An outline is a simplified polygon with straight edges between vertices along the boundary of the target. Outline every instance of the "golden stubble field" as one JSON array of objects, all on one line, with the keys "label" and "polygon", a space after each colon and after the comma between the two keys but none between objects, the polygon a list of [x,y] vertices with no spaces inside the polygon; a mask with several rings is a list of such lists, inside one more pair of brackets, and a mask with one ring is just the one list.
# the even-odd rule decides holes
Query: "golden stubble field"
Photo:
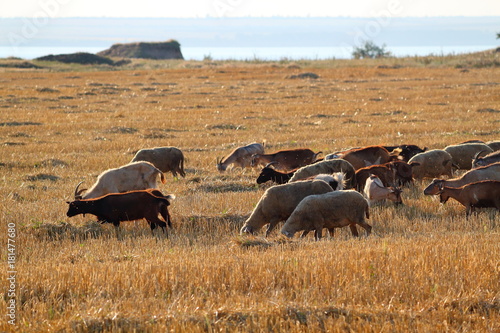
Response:
[{"label": "golden stubble field", "polygon": [[[2,72],[0,76],[0,169],[2,256],[2,312],[9,321],[10,288],[15,293],[15,327],[3,319],[0,324],[1,331],[40,332],[106,332],[111,331],[234,332],[319,332],[498,332],[500,328],[500,214],[486,210],[466,221],[464,208],[451,200],[445,205],[421,192],[429,180],[419,181],[403,191],[404,208],[390,204],[373,208],[369,222],[374,228],[369,238],[351,239],[349,230],[339,230],[335,238],[314,242],[313,238],[284,240],[277,230],[270,238],[239,236],[239,229],[267,187],[255,185],[257,170],[236,170],[222,174],[215,169],[215,161],[239,145],[266,141],[267,152],[304,146],[325,154],[350,147],[378,144],[409,144],[437,148],[471,139],[492,140],[500,139],[500,68],[476,69],[374,66],[318,68],[266,64],[233,66],[201,63],[200,68],[187,68],[101,72],[52,72],[41,70]],[[97,225],[91,215],[66,218],[67,200],[71,200],[76,184],[83,180],[88,187],[102,171],[128,163],[138,148],[176,145],[186,155],[186,178],[174,179],[170,173],[160,190],[177,196],[170,209],[174,225],[168,239],[152,236],[145,221],[122,223],[123,240],[116,239],[112,225]],[[7,238],[15,239],[15,280],[9,280]],[[289,78],[308,71],[319,75],[318,79]],[[14,226],[15,235],[8,236],[8,226]]]}]

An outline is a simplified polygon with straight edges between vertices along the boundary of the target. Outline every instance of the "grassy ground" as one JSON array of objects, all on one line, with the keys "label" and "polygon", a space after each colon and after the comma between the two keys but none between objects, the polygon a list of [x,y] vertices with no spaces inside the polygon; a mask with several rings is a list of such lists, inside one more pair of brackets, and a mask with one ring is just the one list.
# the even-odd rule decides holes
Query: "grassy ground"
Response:
[{"label": "grassy ground", "polygon": [[[15,271],[16,326],[0,322],[0,330],[32,332],[49,331],[103,332],[108,331],[241,331],[470,332],[495,332],[500,330],[500,229],[498,213],[486,210],[466,221],[464,208],[454,201],[441,206],[436,198],[423,196],[422,189],[430,180],[419,181],[403,191],[404,207],[384,206],[371,209],[372,237],[352,240],[349,230],[339,230],[335,238],[314,242],[311,233],[309,239],[283,239],[277,232],[268,238],[239,236],[239,229],[267,187],[255,184],[257,170],[235,170],[221,174],[215,170],[216,159],[242,144],[265,141],[267,151],[303,147],[327,153],[361,145],[410,143],[437,149],[470,139],[498,140],[500,133],[499,67],[477,66],[450,59],[447,64],[409,64],[402,60],[363,61],[346,63],[212,63],[150,64],[114,71],[75,68],[41,69],[5,69],[0,78],[0,195],[0,218],[5,247],[9,238],[15,239]],[[123,240],[117,240],[112,226],[96,224],[92,216],[66,218],[67,203],[78,181],[90,186],[102,171],[128,163],[139,148],[176,145],[185,153],[187,178],[174,179],[169,173],[161,191],[178,196],[171,206],[174,227],[168,239],[152,236],[145,221],[122,223]],[[0,306],[8,313],[10,281],[4,268]],[[293,75],[309,72],[319,75],[318,79],[291,79]],[[0,256],[5,268],[10,261],[5,249]]]}]

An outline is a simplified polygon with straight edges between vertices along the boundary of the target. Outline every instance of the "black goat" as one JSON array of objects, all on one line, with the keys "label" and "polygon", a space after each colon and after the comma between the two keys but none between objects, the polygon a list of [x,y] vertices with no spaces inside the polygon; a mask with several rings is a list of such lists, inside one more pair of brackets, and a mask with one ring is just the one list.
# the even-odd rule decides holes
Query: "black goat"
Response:
[{"label": "black goat", "polygon": [[[68,218],[81,214],[92,214],[96,216],[101,223],[112,223],[117,229],[122,221],[129,221],[142,219],[146,219],[150,225],[152,232],[158,224],[166,235],[166,226],[172,227],[170,215],[167,208],[170,204],[170,200],[176,198],[172,195],[164,196],[159,190],[153,189],[147,190],[141,190],[108,194],[101,197],[90,199],[79,199],[68,203],[69,207],[67,214]],[[164,222],[157,216],[162,215]]]},{"label": "black goat", "polygon": [[272,163],[273,164],[277,162],[271,162],[266,165],[261,171],[257,179],[257,184],[261,184],[271,180],[272,181],[278,184],[284,184],[288,182],[295,172],[297,170],[293,170],[287,173],[281,172],[276,170],[271,167]]}]

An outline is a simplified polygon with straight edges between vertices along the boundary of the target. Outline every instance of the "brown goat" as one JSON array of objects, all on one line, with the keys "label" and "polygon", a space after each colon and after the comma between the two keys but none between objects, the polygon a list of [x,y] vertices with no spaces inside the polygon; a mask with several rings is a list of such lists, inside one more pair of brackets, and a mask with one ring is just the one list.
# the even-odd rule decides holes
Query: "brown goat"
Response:
[{"label": "brown goat", "polygon": [[443,186],[441,182],[438,194],[440,195],[440,202],[445,203],[450,197],[456,200],[466,207],[466,216],[467,218],[474,212],[475,208],[495,208],[500,212],[500,181],[486,180],[487,181],[474,182],[461,187],[455,188]]},{"label": "brown goat", "polygon": [[434,195],[439,193],[441,187],[452,187],[457,188],[471,183],[480,181],[485,180],[496,180],[500,181],[500,162],[498,162],[493,164],[468,171],[458,178],[450,179],[446,180],[442,179],[434,179],[424,190],[424,195]]},{"label": "brown goat", "polygon": [[373,165],[383,164],[389,162],[392,158],[388,150],[381,146],[368,146],[366,147],[354,149],[339,153],[338,156],[344,159],[351,163],[355,170],[357,170],[368,166]]},{"label": "brown goat", "polygon": [[357,184],[356,189],[360,192],[362,192],[365,186],[367,179],[372,175],[376,175],[382,182],[383,186],[395,186],[396,180],[396,173],[391,164],[387,163],[382,165],[375,165],[362,168],[356,171],[356,182]]},{"label": "brown goat", "polygon": [[303,149],[283,150],[270,154],[253,154],[251,164],[254,167],[258,165],[266,165],[270,163],[275,163],[274,165],[275,169],[285,171],[285,172],[293,170],[312,163],[316,161],[318,157],[322,152],[314,153],[311,149]]},{"label": "brown goat", "polygon": [[[70,202],[66,202],[70,205],[66,216],[71,217],[81,214],[92,214],[96,216],[101,223],[110,222],[118,229],[121,221],[129,221],[142,219],[146,219],[149,224],[152,232],[158,224],[166,235],[166,226],[171,227],[171,219],[167,208],[170,204],[170,200],[174,199],[173,195],[164,196],[159,190],[153,189],[148,190],[140,190],[121,193],[114,193],[91,199],[81,199]],[[164,220],[159,219],[158,215],[162,216]]]}]

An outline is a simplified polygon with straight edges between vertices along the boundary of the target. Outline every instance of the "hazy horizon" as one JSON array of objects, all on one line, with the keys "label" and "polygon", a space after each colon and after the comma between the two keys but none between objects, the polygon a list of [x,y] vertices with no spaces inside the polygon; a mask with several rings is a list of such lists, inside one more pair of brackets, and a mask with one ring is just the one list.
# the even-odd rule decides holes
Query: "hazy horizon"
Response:
[{"label": "hazy horizon", "polygon": [[0,17],[32,17],[46,14],[49,18],[64,17],[125,17],[142,18],[149,17],[162,18],[177,17],[181,18],[232,17],[274,17],[278,16],[289,17],[376,17],[380,16],[403,17],[476,16],[500,16],[500,6],[497,0],[477,0],[473,2],[468,0],[421,0],[417,1],[403,0],[352,0],[348,2],[326,2],[322,0],[310,0],[306,2],[293,2],[286,0],[254,0],[250,1],[236,0],[193,0],[181,2],[166,1],[160,2],[153,0],[141,0],[141,2],[112,0],[25,0],[21,2],[14,0],[3,0],[0,4]]},{"label": "hazy horizon", "polygon": [[174,39],[181,43],[181,48],[210,47],[351,47],[358,46],[364,40],[370,40],[379,45],[385,45],[389,47],[412,47],[423,46],[436,47],[459,46],[480,46],[495,47],[500,43],[496,36],[500,29],[500,17],[492,16],[483,17],[431,17],[425,18],[409,17],[352,18],[344,17],[330,18],[322,17],[306,18],[302,17],[286,18],[167,18],[54,18],[45,22],[27,18],[0,18],[0,47],[10,48],[8,56],[15,56],[21,47],[98,47],[105,49],[116,43],[164,41]]},{"label": "hazy horizon", "polygon": [[184,18],[55,18],[46,23],[24,18],[0,18],[0,46],[74,46],[79,45],[100,46],[139,41],[163,41],[171,39],[178,40],[182,45],[191,47],[202,46],[338,46],[346,44],[352,45],[364,40],[372,40],[377,43],[398,46],[434,45],[438,46],[455,45],[497,45],[496,33],[500,32],[500,17],[481,17],[397,18],[326,18],[322,17],[308,18],[207,18],[200,19]]}]

